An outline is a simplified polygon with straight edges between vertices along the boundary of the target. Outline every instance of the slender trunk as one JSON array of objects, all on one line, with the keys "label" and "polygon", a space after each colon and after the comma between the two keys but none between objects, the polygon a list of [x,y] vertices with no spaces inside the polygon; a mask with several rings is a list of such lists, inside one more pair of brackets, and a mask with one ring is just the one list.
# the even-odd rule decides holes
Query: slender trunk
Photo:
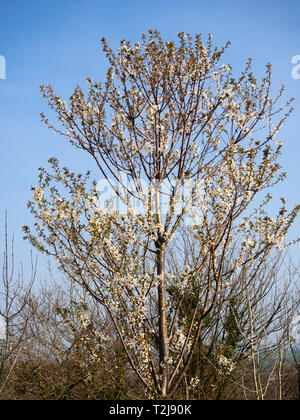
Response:
[{"label": "slender trunk", "polygon": [[156,251],[157,255],[157,274],[159,278],[158,294],[159,314],[159,356],[160,368],[161,382],[160,397],[165,398],[168,392],[168,367],[169,349],[168,336],[167,321],[166,298],[165,270],[165,256],[164,251],[161,246],[158,246]]},{"label": "slender trunk", "polygon": [[156,251],[156,262],[157,276],[159,281],[158,288],[158,307],[159,329],[159,357],[160,389],[158,389],[158,394],[160,398],[165,399],[168,392],[168,370],[169,348],[168,337],[167,316],[166,293],[165,266],[165,247],[166,245],[164,237],[164,232],[162,218],[162,214],[160,192],[161,185],[158,177],[155,178],[154,205],[154,209],[158,226],[157,239],[155,243]]}]

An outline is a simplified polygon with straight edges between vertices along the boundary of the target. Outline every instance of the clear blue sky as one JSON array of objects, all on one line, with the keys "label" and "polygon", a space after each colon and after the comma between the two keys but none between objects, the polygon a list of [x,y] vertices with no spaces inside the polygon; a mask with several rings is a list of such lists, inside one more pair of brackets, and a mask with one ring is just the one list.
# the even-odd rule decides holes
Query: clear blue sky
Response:
[{"label": "clear blue sky", "polygon": [[[278,198],[284,194],[291,205],[300,202],[299,182],[300,164],[299,118],[300,114],[300,80],[294,80],[291,76],[291,57],[300,53],[300,3],[295,0],[278,1],[214,0],[125,0],[46,0],[8,1],[0,0],[0,55],[5,56],[7,67],[7,78],[0,81],[0,140],[1,144],[0,187],[0,229],[2,234],[5,209],[9,213],[9,231],[17,236],[16,250],[19,258],[24,258],[29,253],[29,245],[22,242],[21,225],[33,223],[25,203],[31,198],[30,186],[36,184],[38,166],[46,166],[48,158],[55,155],[67,166],[76,171],[85,171],[92,163],[88,156],[68,146],[65,140],[49,131],[40,121],[39,113],[48,109],[40,97],[39,85],[51,83],[59,94],[68,96],[77,83],[83,85],[87,76],[102,81],[106,65],[100,46],[100,39],[105,36],[114,48],[121,39],[139,40],[141,33],[156,27],[167,39],[174,39],[178,31],[207,34],[212,33],[215,40],[219,45],[229,40],[233,43],[226,55],[226,62],[231,63],[236,71],[241,70],[248,57],[253,57],[255,70],[261,75],[267,60],[273,64],[273,86],[278,89],[282,83],[286,85],[287,97],[294,96],[296,110],[281,133],[284,143],[282,162],[289,175],[283,187],[276,189],[274,195]],[[293,230],[293,237],[300,233],[300,221],[298,220]]]}]

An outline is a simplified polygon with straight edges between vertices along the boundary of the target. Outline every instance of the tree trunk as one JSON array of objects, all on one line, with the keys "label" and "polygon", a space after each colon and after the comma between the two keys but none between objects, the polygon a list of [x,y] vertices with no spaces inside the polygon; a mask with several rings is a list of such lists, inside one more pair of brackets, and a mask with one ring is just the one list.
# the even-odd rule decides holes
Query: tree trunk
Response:
[{"label": "tree trunk", "polygon": [[166,296],[165,273],[165,254],[163,249],[161,245],[157,245],[157,251],[156,249],[157,259],[157,274],[159,278],[158,292],[159,310],[159,359],[160,365],[159,369],[161,377],[161,388],[159,392],[161,398],[165,398],[167,394],[168,390],[168,365],[167,365],[169,354],[168,332],[167,323]]}]

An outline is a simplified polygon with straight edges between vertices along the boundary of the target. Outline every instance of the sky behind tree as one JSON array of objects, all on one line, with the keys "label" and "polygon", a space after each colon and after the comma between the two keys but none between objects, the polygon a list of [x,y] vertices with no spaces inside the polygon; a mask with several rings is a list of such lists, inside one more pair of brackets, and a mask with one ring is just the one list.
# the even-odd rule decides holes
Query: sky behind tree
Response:
[{"label": "sky behind tree", "polygon": [[[273,88],[275,94],[283,83],[286,87],[284,98],[295,97],[295,111],[281,131],[283,144],[281,162],[288,176],[285,182],[274,189],[274,209],[280,206],[279,198],[284,194],[290,207],[298,203],[300,194],[298,189],[300,145],[299,138],[300,104],[300,79],[292,78],[292,58],[300,54],[299,2],[295,0],[279,1],[264,0],[251,2],[244,0],[210,1],[198,0],[153,0],[149,1],[133,0],[124,1],[116,0],[57,0],[38,2],[34,0],[6,2],[0,0],[0,55],[6,59],[6,79],[0,79],[0,131],[1,151],[0,184],[1,197],[0,206],[0,227],[3,232],[5,210],[8,210],[9,232],[16,234],[16,255],[22,259],[28,254],[29,244],[22,242],[22,225],[33,223],[25,203],[31,198],[31,185],[37,185],[37,167],[47,166],[47,159],[55,155],[62,164],[74,171],[82,172],[96,169],[88,155],[71,147],[64,138],[54,135],[40,120],[40,112],[47,112],[47,104],[42,100],[39,90],[41,84],[52,84],[57,94],[69,97],[76,84],[83,86],[87,77],[102,82],[107,66],[99,39],[105,37],[113,48],[117,48],[121,38],[139,42],[141,34],[151,28],[158,29],[166,40],[175,40],[177,32],[201,33],[205,39],[210,32],[216,45],[223,45],[230,40],[232,44],[224,57],[224,64],[230,63],[236,73],[241,72],[248,58],[252,56],[254,71],[259,77],[263,77],[266,61],[273,64]],[[289,237],[296,237],[299,233],[300,221],[296,221]],[[99,173],[94,170],[93,177],[98,181]]]}]

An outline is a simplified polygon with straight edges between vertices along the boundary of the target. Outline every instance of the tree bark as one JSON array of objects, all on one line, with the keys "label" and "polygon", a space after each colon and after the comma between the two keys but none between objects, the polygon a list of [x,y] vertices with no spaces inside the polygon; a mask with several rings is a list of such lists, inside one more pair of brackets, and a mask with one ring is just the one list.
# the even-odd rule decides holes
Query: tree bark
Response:
[{"label": "tree bark", "polygon": [[165,253],[161,245],[158,244],[156,252],[157,256],[157,274],[159,278],[158,292],[159,322],[159,355],[161,382],[161,388],[159,391],[161,398],[165,398],[168,392],[168,365],[167,365],[169,354],[168,332],[167,323],[166,295],[165,272]]}]

